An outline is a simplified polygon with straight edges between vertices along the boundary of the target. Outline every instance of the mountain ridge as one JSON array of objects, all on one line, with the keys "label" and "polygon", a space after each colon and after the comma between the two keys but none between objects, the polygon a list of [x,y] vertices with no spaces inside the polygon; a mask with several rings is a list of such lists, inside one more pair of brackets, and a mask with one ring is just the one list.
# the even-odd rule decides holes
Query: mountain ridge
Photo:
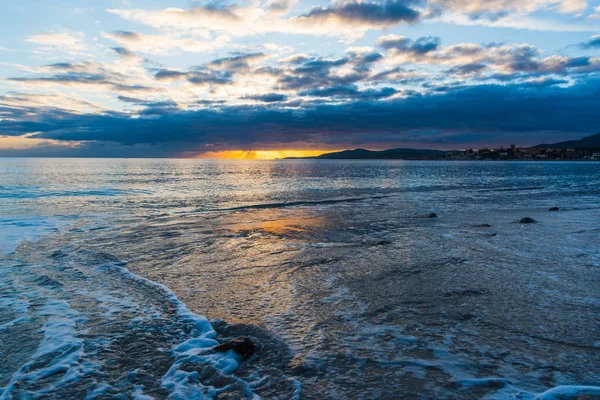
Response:
[{"label": "mountain ridge", "polygon": [[443,158],[446,151],[427,149],[417,149],[401,148],[382,150],[370,150],[359,148],[357,149],[345,150],[337,152],[327,153],[318,156],[310,157],[297,157],[295,158],[308,159],[396,159],[400,160],[423,159],[438,159]]},{"label": "mountain ridge", "polygon": [[598,147],[600,148],[600,133],[584,137],[582,139],[576,140],[565,141],[552,144],[539,144],[535,146],[532,146],[532,148],[539,148],[558,149],[575,148]]}]

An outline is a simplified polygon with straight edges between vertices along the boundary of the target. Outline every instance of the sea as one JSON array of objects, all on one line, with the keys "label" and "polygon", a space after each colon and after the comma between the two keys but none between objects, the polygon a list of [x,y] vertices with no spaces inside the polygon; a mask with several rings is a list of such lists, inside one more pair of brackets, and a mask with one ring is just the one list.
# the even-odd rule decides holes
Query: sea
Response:
[{"label": "sea", "polygon": [[[0,158],[0,399],[600,399],[600,162],[538,162],[321,160],[71,159]],[[231,350],[219,353],[214,347],[236,337],[248,337],[256,344],[257,352],[247,358]],[[536,222],[519,223],[527,216]]]}]

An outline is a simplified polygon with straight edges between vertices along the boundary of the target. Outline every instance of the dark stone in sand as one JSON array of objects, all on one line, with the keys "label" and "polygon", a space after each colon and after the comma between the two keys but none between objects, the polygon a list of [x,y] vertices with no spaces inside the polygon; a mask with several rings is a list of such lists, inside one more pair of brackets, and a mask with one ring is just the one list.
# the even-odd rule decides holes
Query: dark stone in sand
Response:
[{"label": "dark stone in sand", "polygon": [[486,223],[478,225],[476,225],[476,227],[483,228],[487,228],[491,227],[491,225]]},{"label": "dark stone in sand", "polygon": [[374,246],[382,246],[391,244],[391,241],[387,240],[381,240],[379,241],[375,243],[374,242]]},{"label": "dark stone in sand", "polygon": [[558,211],[560,210],[559,207],[552,207],[548,210],[551,211]]},{"label": "dark stone in sand", "polygon": [[472,319],[476,318],[475,315],[468,313],[461,315],[456,318],[460,321],[468,321]]},{"label": "dark stone in sand", "polygon": [[426,214],[422,217],[427,218],[435,218],[439,217],[434,213],[432,212],[427,214]]},{"label": "dark stone in sand", "polygon": [[246,359],[256,353],[257,349],[257,345],[250,338],[246,337],[238,337],[223,343],[213,348],[217,352],[226,352],[232,350],[237,353],[241,355]]},{"label": "dark stone in sand", "polygon": [[522,218],[519,223],[522,224],[529,224],[537,222],[533,219],[529,217],[524,217],[526,218]]}]

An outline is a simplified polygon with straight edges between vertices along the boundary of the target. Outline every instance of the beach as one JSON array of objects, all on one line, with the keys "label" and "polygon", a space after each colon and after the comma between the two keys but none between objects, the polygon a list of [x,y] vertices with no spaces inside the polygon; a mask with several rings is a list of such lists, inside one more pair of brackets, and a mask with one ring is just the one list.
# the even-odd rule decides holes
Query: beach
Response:
[{"label": "beach", "polygon": [[[600,164],[567,162],[366,161],[292,160],[271,161],[201,160],[1,159],[0,164],[0,220],[2,255],[0,266],[0,355],[8,361],[0,366],[0,398],[65,397],[191,398],[348,399],[377,398],[575,398],[579,395],[600,396]],[[242,335],[257,344],[257,353],[247,358],[233,351],[215,352],[215,346]],[[518,223],[527,216],[535,223]]]}]

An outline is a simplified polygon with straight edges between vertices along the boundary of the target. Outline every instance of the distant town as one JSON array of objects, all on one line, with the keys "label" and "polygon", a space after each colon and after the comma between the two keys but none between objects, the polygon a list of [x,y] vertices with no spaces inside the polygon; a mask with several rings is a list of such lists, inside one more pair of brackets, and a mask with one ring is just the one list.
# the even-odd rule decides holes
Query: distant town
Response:
[{"label": "distant town", "polygon": [[400,148],[384,150],[377,150],[355,149],[323,154],[315,157],[301,157],[315,159],[387,159],[410,160],[522,160],[540,160],[565,161],[570,160],[593,161],[600,161],[600,133],[577,140],[573,140],[551,144],[542,144],[526,148],[517,146],[513,144],[506,148],[504,147],[489,149],[490,148],[445,151],[441,150]]},{"label": "distant town", "polygon": [[600,161],[600,148],[564,148],[559,149],[553,148],[542,148],[538,147],[522,148],[513,144],[507,148],[502,147],[493,149],[484,148],[476,150],[470,149],[463,151],[449,151],[444,155],[444,159],[453,160],[556,160],[579,160]]}]

